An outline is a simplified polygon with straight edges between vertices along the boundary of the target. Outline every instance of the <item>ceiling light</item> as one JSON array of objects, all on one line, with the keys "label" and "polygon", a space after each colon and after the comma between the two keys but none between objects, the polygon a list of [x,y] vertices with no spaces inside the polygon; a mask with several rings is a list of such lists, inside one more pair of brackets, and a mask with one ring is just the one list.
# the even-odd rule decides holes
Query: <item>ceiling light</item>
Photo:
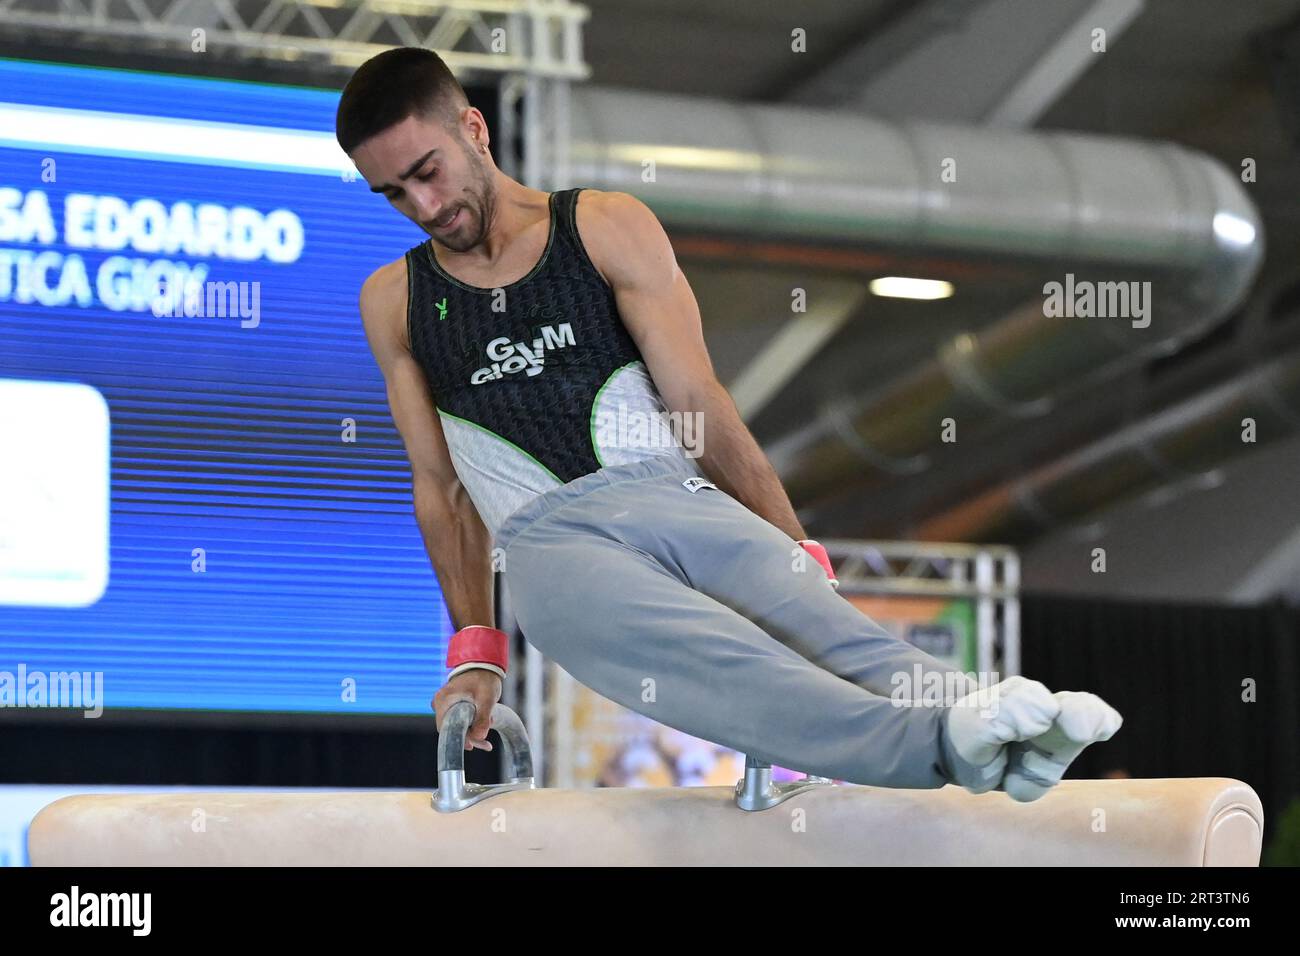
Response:
[{"label": "ceiling light", "polygon": [[929,300],[952,297],[954,290],[953,284],[945,281],[891,276],[872,280],[869,287],[871,292],[877,296]]}]

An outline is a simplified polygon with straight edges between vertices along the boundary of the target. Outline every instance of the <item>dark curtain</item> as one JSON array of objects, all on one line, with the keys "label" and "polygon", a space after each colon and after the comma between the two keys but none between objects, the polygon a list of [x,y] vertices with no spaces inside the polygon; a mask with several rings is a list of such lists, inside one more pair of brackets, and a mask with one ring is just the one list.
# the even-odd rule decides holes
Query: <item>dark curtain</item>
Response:
[{"label": "dark curtain", "polygon": [[[1300,611],[1278,603],[1253,607],[1104,601],[1034,594],[1022,599],[1022,672],[1056,690],[1086,690],[1099,694],[1124,715],[1124,724],[1113,740],[1088,748],[1072,766],[1069,777],[1098,777],[1119,770],[1133,777],[1227,776],[1251,784],[1264,804],[1267,828],[1287,804],[1300,796],[1300,708],[1296,707],[1300,678]],[[1254,703],[1243,701],[1246,680],[1254,681]]]},{"label": "dark curtain", "polygon": [[[354,718],[277,728],[273,717],[248,715],[245,724],[235,717],[214,725],[181,725],[161,712],[155,722],[137,717],[128,721],[108,711],[99,719],[37,720],[22,722],[20,713],[0,722],[0,783],[303,787],[376,787],[430,789],[437,787],[437,735],[432,714],[421,722],[374,719],[367,728]],[[465,754],[467,777],[479,783],[499,780],[497,752],[476,750]],[[499,747],[495,731],[490,738]]]}]

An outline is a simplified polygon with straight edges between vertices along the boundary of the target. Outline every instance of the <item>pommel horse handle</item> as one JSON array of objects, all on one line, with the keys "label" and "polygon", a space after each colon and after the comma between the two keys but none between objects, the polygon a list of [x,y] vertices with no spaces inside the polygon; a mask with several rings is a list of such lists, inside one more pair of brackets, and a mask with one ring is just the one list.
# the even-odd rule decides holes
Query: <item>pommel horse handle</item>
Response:
[{"label": "pommel horse handle", "polygon": [[799,793],[816,788],[835,785],[830,778],[808,775],[804,779],[782,783],[773,783],[771,776],[771,764],[746,755],[744,777],[735,785],[735,803],[741,809],[747,811],[759,811],[768,809]]},{"label": "pommel horse handle", "polygon": [[433,809],[443,813],[455,812],[502,792],[535,789],[531,752],[526,730],[518,715],[508,707],[500,703],[494,705],[491,718],[492,728],[498,731],[504,750],[504,761],[507,772],[507,780],[501,784],[481,785],[466,782],[464,769],[465,739],[478,711],[473,701],[463,700],[452,705],[443,721],[438,744],[438,787],[433,796]]}]

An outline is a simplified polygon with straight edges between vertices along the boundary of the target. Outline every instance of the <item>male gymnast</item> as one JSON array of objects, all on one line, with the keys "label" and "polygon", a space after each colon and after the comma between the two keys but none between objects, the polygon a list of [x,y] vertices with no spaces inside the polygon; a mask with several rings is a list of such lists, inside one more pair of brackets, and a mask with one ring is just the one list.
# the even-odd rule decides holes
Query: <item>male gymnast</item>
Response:
[{"label": "male gymnast", "polygon": [[[507,665],[507,635],[494,627],[493,572],[501,570],[519,623],[530,642],[592,690],[666,725],[774,764],[849,782],[897,788],[936,788],[952,782],[976,793],[999,789],[1024,802],[1044,795],[1087,744],[1110,738],[1122,720],[1095,694],[1057,692],[1017,675],[990,688],[893,637],[839,595],[826,550],[806,535],[779,480],[716,377],[703,339],[697,303],[656,215],[630,194],[583,189],[544,193],[506,176],[493,164],[488,127],[442,60],[432,51],[397,47],[364,62],[345,87],[337,110],[336,137],[367,183],[430,237],[372,274],[360,290],[360,310],[367,339],[384,376],[390,409],[410,459],[415,515],[453,622],[448,679],[432,700],[439,728],[449,706],[462,699],[477,705],[466,747],[483,747]],[[916,674],[935,672],[955,690],[938,701],[900,690]],[[699,453],[689,455],[671,421],[701,421]]]}]

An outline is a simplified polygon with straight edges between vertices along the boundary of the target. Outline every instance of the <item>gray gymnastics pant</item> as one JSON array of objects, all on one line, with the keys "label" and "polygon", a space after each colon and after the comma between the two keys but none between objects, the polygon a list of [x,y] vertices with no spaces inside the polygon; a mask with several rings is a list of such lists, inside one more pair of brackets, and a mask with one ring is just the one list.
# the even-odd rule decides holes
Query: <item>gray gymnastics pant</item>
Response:
[{"label": "gray gymnastics pant", "polygon": [[934,671],[960,673],[887,632],[831,589],[820,566],[810,558],[802,563],[794,540],[720,489],[707,485],[690,490],[701,474],[690,459],[660,456],[600,469],[532,499],[507,518],[496,536],[501,568],[516,618],[526,638],[583,684],[623,706],[673,728],[779,766],[856,783],[897,788],[937,788],[953,780],[954,765],[963,764],[944,739],[943,706],[896,706],[894,675]]}]

